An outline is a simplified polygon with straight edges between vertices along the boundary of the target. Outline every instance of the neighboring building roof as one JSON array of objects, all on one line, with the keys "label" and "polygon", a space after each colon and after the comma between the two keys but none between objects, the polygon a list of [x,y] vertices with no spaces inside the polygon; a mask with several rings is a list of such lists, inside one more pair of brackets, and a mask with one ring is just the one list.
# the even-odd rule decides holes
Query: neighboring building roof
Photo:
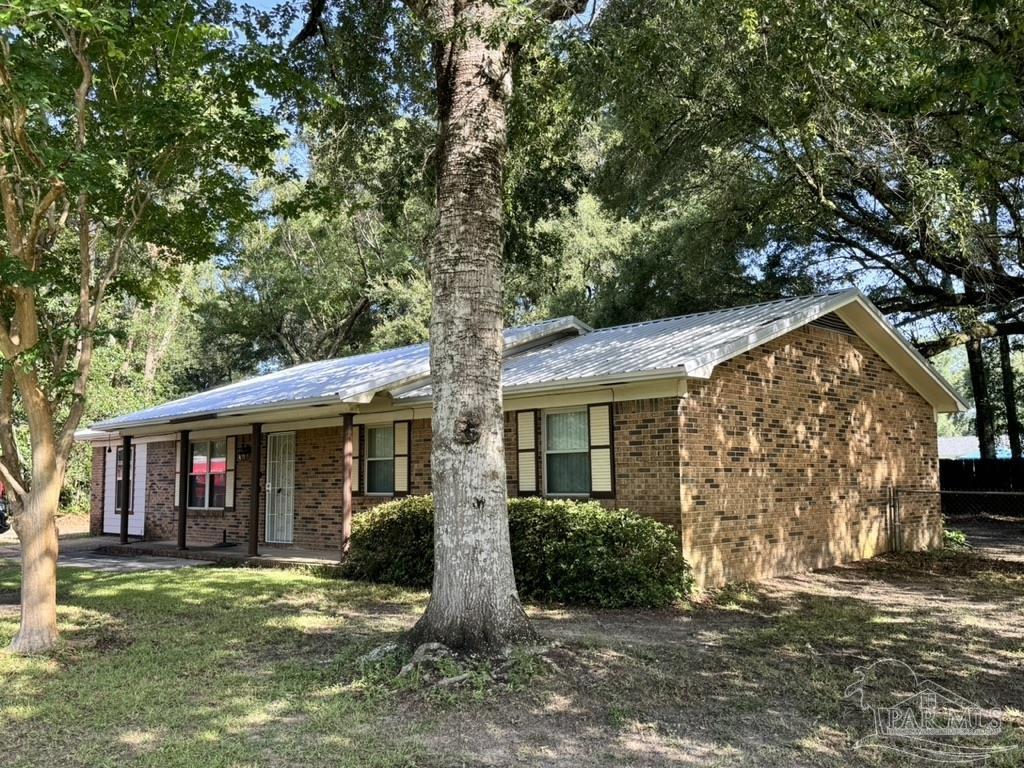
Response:
[{"label": "neighboring building roof", "polygon": [[[979,442],[977,436],[955,436],[953,437],[938,437],[938,454],[940,459],[980,459]],[[1010,458],[1009,438],[1006,434],[996,438],[996,458]]]},{"label": "neighboring building roof", "polygon": [[[675,377],[708,378],[718,364],[831,313],[863,338],[939,411],[957,411],[966,407],[956,393],[915,349],[887,323],[875,307],[856,289],[826,294],[785,299],[748,306],[594,330],[570,316],[505,331],[506,344],[503,383],[506,393],[550,390],[601,384]],[[284,407],[309,406],[332,402],[367,404],[376,393],[391,393],[399,403],[430,400],[428,344],[418,345],[292,367],[96,424],[93,428],[106,432]]]}]

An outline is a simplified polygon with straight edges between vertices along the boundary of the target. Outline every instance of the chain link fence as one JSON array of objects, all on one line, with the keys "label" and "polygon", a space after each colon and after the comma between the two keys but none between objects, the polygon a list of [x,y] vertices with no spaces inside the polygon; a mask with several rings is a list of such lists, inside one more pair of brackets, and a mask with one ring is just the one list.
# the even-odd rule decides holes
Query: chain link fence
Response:
[{"label": "chain link fence", "polygon": [[907,515],[927,504],[937,504],[944,518],[951,520],[966,518],[1008,519],[1018,521],[1024,520],[1024,491],[941,489],[893,488],[890,492],[891,515],[898,542],[901,523]]}]

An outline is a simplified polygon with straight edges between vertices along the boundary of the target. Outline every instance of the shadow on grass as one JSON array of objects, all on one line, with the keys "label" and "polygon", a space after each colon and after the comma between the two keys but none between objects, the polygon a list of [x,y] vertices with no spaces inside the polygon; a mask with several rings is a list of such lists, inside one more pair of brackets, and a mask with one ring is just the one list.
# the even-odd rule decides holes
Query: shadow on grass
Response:
[{"label": "shadow on grass", "polygon": [[[201,568],[119,575],[71,569],[59,570],[60,647],[50,656],[32,660],[0,655],[0,677],[9,683],[0,688],[0,737],[5,745],[5,765],[235,765],[274,762],[315,765],[360,765],[370,755],[384,764],[408,762],[411,753],[401,726],[391,734],[375,727],[389,692],[361,684],[356,658],[369,648],[412,624],[426,596],[406,590],[317,578],[306,574]],[[17,627],[16,606],[0,613],[0,643],[6,644]],[[17,593],[17,570],[0,570],[0,594]]]},{"label": "shadow on grass", "polygon": [[[1019,707],[1020,643],[998,628],[966,622],[955,612],[981,594],[1007,623],[1020,620],[1019,610],[999,608],[1024,582],[1018,571],[909,559],[880,561],[767,585],[740,585],[693,609],[667,612],[530,609],[544,635],[565,639],[554,669],[517,688],[446,692],[401,691],[387,675],[360,670],[358,656],[412,624],[425,602],[426,594],[293,572],[203,568],[121,575],[61,569],[59,586],[63,639],[52,658],[33,660],[0,657],[0,734],[11,766],[198,765],[670,765],[701,764],[787,766],[901,765],[897,758],[851,752],[850,746],[869,726],[865,714],[842,697],[856,667],[883,657],[898,658],[941,684],[979,703]],[[0,569],[0,593],[17,590],[17,571]],[[0,612],[0,643],[13,633],[17,616]]]}]

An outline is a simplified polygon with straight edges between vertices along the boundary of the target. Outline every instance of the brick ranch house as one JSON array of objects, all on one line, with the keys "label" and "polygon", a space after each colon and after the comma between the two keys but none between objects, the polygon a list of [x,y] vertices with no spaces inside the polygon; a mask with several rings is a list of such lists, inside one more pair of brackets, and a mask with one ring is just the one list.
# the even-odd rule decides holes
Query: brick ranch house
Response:
[{"label": "brick ranch house", "polygon": [[[596,330],[569,316],[507,331],[503,374],[508,494],[599,499],[607,505],[632,509],[675,528],[700,585],[759,578],[869,557],[892,548],[897,525],[902,546],[918,550],[939,545],[942,525],[937,500],[916,502],[897,523],[886,502],[889,486],[937,488],[936,415],[965,408],[955,392],[857,290],[851,290]],[[352,515],[395,496],[430,493],[431,395],[427,344],[292,367],[96,424],[79,437],[93,444],[92,532],[129,535],[196,546],[226,539],[256,552],[273,546],[340,550]],[[130,483],[121,483],[126,448]]]}]

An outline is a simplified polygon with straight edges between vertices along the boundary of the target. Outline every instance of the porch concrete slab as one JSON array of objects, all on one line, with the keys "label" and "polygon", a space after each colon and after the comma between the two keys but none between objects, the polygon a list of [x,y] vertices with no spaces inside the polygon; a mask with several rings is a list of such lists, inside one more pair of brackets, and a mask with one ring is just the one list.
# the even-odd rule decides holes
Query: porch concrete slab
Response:
[{"label": "porch concrete slab", "polygon": [[[212,564],[213,563],[172,557],[137,554],[129,556],[108,554],[103,549],[110,541],[110,537],[95,537],[67,538],[61,537],[58,564],[62,567],[75,567],[113,573],[126,573],[157,570],[168,570]],[[19,562],[21,557],[20,543],[16,540],[11,544],[5,543],[0,548],[0,559]]]},{"label": "porch concrete slab", "polygon": [[340,568],[340,555],[334,550],[263,546],[256,557],[249,557],[246,545],[238,544],[233,546],[191,545],[185,550],[179,550],[175,541],[137,541],[122,545],[115,540],[109,540],[100,551],[111,556],[144,556],[205,561],[228,566],[291,568],[312,566],[334,570]]}]

